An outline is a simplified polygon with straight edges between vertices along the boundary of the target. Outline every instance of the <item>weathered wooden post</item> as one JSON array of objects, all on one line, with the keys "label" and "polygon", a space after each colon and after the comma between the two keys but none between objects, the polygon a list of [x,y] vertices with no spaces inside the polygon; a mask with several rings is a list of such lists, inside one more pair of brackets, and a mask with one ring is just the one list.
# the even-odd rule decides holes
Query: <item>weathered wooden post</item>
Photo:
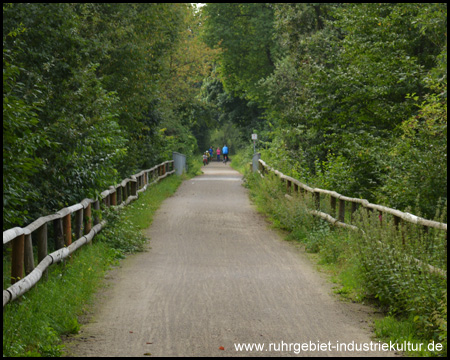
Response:
[{"label": "weathered wooden post", "polygon": [[[93,204],[94,213],[93,220],[94,220],[93,222],[94,226],[100,223],[100,218],[101,214],[100,207],[100,202],[99,200],[95,200]],[[92,245],[92,242],[91,243]]]},{"label": "weathered wooden post", "polygon": [[108,196],[107,194],[103,199],[103,202],[105,206],[105,207],[109,207],[110,203],[110,195],[108,192]]},{"label": "weathered wooden post", "polygon": [[121,186],[117,186],[116,189],[116,195],[117,193],[116,198],[117,204],[121,204],[123,200],[122,199],[122,188]]},{"label": "weathered wooden post", "polygon": [[131,194],[132,196],[136,196],[137,194],[137,180],[132,180],[131,183]]},{"label": "weathered wooden post", "polygon": [[71,213],[68,213],[63,219],[63,232],[64,242],[65,246],[69,246],[72,242],[71,223]]},{"label": "weathered wooden post", "polygon": [[331,214],[329,214],[333,217],[336,217],[336,198],[334,196],[330,195],[330,200]]},{"label": "weathered wooden post", "polygon": [[33,252],[32,241],[32,237],[31,233],[26,235],[25,234],[24,247],[24,258],[25,274],[27,275],[33,271],[34,269],[34,261]]},{"label": "weathered wooden post", "polygon": [[[39,227],[36,231],[37,251],[38,259],[38,263],[39,263],[46,257],[48,253],[47,242],[47,223],[44,223],[43,225]],[[46,280],[48,276],[48,270],[47,269],[43,272],[43,276]]]},{"label": "weathered wooden post", "polygon": [[83,233],[82,234],[83,218],[83,209],[80,209],[75,212],[75,237],[76,239],[80,239],[82,237]]},{"label": "weathered wooden post", "polygon": [[110,186],[110,189],[114,191],[110,194],[110,205],[112,206],[116,206],[117,204],[116,191],[114,187],[115,186]]},{"label": "weathered wooden post", "polygon": [[23,278],[24,262],[24,233],[15,238],[12,243],[12,253],[11,276],[11,285]]},{"label": "weathered wooden post", "polygon": [[84,235],[87,235],[91,231],[92,225],[91,206],[91,203],[89,203],[84,210]]},{"label": "weathered wooden post", "polygon": [[399,217],[395,215],[393,215],[394,225],[397,231],[399,229],[400,219],[401,221],[400,217]]},{"label": "weathered wooden post", "polygon": [[339,221],[344,223],[345,221],[345,200],[341,199],[339,199],[339,212],[338,219]]},{"label": "weathered wooden post", "polygon": [[286,193],[288,194],[292,193],[291,192],[292,183],[290,179],[286,179]]},{"label": "weathered wooden post", "polygon": [[64,239],[63,228],[62,219],[61,218],[53,220],[54,230],[55,246],[55,250],[58,250],[64,247]]},{"label": "weathered wooden post", "polygon": [[[397,231],[401,231],[401,218],[399,216],[393,215],[394,225]],[[405,235],[403,231],[402,232],[402,245],[405,245]]]},{"label": "weathered wooden post", "polygon": [[315,206],[317,210],[320,210],[320,192],[313,192],[313,196],[315,204]]},{"label": "weathered wooden post", "polygon": [[127,185],[126,183],[123,187],[122,185],[122,202],[126,201],[128,197]]}]

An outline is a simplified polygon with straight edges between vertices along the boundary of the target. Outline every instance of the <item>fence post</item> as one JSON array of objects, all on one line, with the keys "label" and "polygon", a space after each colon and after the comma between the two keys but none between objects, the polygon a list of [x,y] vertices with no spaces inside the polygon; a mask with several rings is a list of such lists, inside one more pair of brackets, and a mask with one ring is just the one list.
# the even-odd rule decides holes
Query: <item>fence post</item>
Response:
[{"label": "fence post", "polygon": [[291,194],[291,187],[292,185],[291,180],[287,179],[286,180],[286,192],[287,194]]},{"label": "fence post", "polygon": [[12,243],[12,253],[11,276],[11,285],[23,278],[24,258],[24,233],[15,238]]},{"label": "fence post", "polygon": [[[46,257],[48,253],[47,242],[47,223],[44,223],[43,225],[36,230],[37,250],[38,259],[38,263],[39,263]],[[47,269],[43,272],[43,276],[46,280],[48,275],[48,270]]]},{"label": "fence post", "polygon": [[131,194],[132,196],[136,196],[137,194],[137,183],[136,179],[134,182],[132,179],[131,184]]},{"label": "fence post", "polygon": [[55,248],[55,250],[58,250],[64,247],[64,240],[63,227],[62,220],[60,217],[59,219],[55,219],[53,223],[54,225]]},{"label": "fence post", "polygon": [[69,246],[72,242],[71,223],[71,213],[68,213],[63,219],[63,232],[64,242],[65,246]]},{"label": "fence post", "polygon": [[117,193],[116,198],[117,204],[119,204],[119,205],[123,202],[122,197],[122,186],[117,186],[116,189],[116,195]]},{"label": "fence post", "polygon": [[259,165],[259,161],[261,158],[261,153],[254,153],[252,159],[252,170],[253,172],[257,172],[259,168],[260,164]]},{"label": "fence post", "polygon": [[122,188],[122,202],[126,201],[128,197],[128,190],[127,186],[129,185],[125,184]]},{"label": "fence post", "polygon": [[115,206],[117,205],[116,190],[114,187],[115,186],[110,186],[110,189],[115,191],[110,194],[110,204],[111,206]]},{"label": "fence post", "polygon": [[331,214],[329,214],[333,217],[337,216],[336,215],[336,198],[334,196],[330,195],[330,200]]},{"label": "fence post", "polygon": [[[97,200],[93,203],[94,214],[93,221],[94,226],[100,223],[100,214],[101,216],[100,209],[100,202],[101,201]],[[91,243],[92,245],[92,242]]]},{"label": "fence post", "polygon": [[345,222],[345,200],[339,199],[339,211],[338,220],[341,222]]},{"label": "fence post", "polygon": [[320,192],[313,192],[313,196],[315,204],[317,210],[320,210]]},{"label": "fence post", "polygon": [[80,239],[82,237],[82,233],[83,215],[83,209],[82,209],[75,211],[75,237],[76,239]]},{"label": "fence post", "polygon": [[88,235],[91,230],[92,226],[91,207],[92,203],[89,203],[85,209],[84,210],[84,235]]},{"label": "fence post", "polygon": [[[393,215],[393,219],[394,225],[397,231],[401,231],[401,218],[395,215]],[[402,231],[402,245],[405,245],[405,235]]]},{"label": "fence post", "polygon": [[29,235],[25,235],[24,246],[24,256],[25,274],[27,275],[33,271],[34,267],[33,247],[32,246],[32,234],[27,234]]}]

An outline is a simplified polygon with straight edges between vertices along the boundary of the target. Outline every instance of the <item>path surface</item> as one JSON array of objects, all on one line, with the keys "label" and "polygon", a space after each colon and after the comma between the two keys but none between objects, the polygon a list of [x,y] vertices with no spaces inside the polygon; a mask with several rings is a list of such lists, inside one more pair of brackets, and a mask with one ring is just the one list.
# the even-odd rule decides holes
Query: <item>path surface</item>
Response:
[{"label": "path surface", "polygon": [[[393,353],[377,352],[336,351],[337,344],[355,345],[371,342],[366,309],[361,305],[339,302],[332,293],[330,284],[316,271],[305,256],[268,227],[262,216],[258,214],[250,202],[239,173],[221,163],[212,163],[203,168],[205,174],[183,182],[174,196],[166,200],[156,214],[152,226],[148,229],[151,250],[126,258],[121,267],[109,275],[109,286],[100,297],[91,320],[68,346],[68,354],[75,356],[185,356],[268,356],[297,355],[301,342],[311,350],[320,343],[330,351],[301,351],[302,356],[387,356]],[[265,347],[262,351],[237,351],[234,344],[255,343]]]}]

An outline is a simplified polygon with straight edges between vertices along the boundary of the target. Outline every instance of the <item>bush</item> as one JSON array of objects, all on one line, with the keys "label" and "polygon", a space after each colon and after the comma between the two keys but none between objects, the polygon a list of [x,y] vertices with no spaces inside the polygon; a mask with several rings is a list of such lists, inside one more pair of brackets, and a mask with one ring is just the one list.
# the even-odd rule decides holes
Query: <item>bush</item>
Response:
[{"label": "bush", "polygon": [[367,217],[366,210],[361,210],[357,226],[365,230],[364,235],[355,239],[359,257],[362,267],[365,289],[368,295],[376,298],[389,314],[413,319],[416,337],[429,341],[442,342],[446,348],[447,278],[438,273],[430,270],[429,265],[437,266],[446,271],[447,253],[443,251],[446,245],[445,234],[441,231],[430,230],[426,231],[413,224],[405,224],[397,230],[392,221],[388,217],[384,217],[382,227],[376,212]]},{"label": "bush", "polygon": [[[350,294],[352,299],[360,301],[366,300],[373,301],[393,318],[400,319],[399,324],[405,322],[412,332],[411,338],[406,339],[399,333],[394,333],[392,341],[414,340],[420,342],[438,342],[443,344],[444,351],[432,355],[445,355],[447,346],[447,279],[436,272],[430,272],[429,265],[447,271],[446,232],[435,229],[425,229],[414,224],[402,223],[397,229],[391,216],[383,215],[381,223],[378,212],[368,213],[367,209],[361,208],[355,215],[355,225],[365,232],[360,232],[331,228],[329,224],[310,215],[307,209],[313,208],[310,196],[303,197],[296,194],[292,200],[285,198],[285,188],[277,177],[269,174],[263,179],[257,174],[247,174],[247,181],[252,199],[261,211],[269,215],[276,226],[290,232],[288,239],[292,241],[299,241],[305,245],[306,251],[318,254],[322,264],[335,265],[334,271],[340,273],[339,278],[344,284],[343,289],[336,291],[345,295]],[[441,222],[447,216],[443,212],[436,219]]]}]

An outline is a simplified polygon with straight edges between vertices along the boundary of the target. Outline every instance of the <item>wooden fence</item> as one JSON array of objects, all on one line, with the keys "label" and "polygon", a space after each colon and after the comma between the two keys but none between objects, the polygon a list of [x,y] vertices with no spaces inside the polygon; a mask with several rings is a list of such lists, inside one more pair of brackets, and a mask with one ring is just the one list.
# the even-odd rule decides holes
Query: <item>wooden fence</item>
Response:
[{"label": "wooden fence", "polygon": [[[62,209],[55,214],[39,218],[24,228],[16,227],[3,232],[3,245],[12,242],[11,286],[3,291],[3,307],[28,291],[45,275],[48,267],[63,260],[83,245],[91,242],[94,237],[106,224],[106,220],[100,220],[100,201],[107,207],[114,206],[120,208],[137,199],[139,193],[145,191],[147,187],[174,173],[174,160],[161,163],[150,169],[142,171],[124,180],[119,184],[111,187],[100,194],[100,200],[85,199],[80,203]],[[47,238],[48,224],[52,224],[56,251],[48,255]],[[34,239],[37,246],[37,258],[39,263],[35,268],[32,241]],[[77,240],[72,242],[73,234]],[[24,270],[27,275],[23,278]]]},{"label": "wooden fence", "polygon": [[[318,188],[312,188],[291,177],[285,175],[269,166],[262,160],[258,158],[258,172],[262,177],[270,171],[279,177],[281,181],[285,183],[287,197],[294,192],[302,194],[309,193],[311,194],[315,209],[308,210],[312,215],[323,219],[335,226],[347,228],[354,230],[362,230],[353,225],[346,223],[346,213],[350,206],[350,214],[347,218],[353,221],[353,215],[360,205],[371,211],[375,210],[378,211],[380,220],[383,219],[383,214],[391,214],[393,217],[394,225],[398,228],[402,220],[403,221],[423,226],[427,228],[434,228],[447,232],[447,224],[422,218],[415,215],[380,205],[369,203],[366,199],[352,198],[340,194],[334,191],[325,190]],[[323,200],[324,196],[329,196],[331,214],[320,211],[320,205]],[[436,272],[446,277],[446,271],[428,265],[431,271]],[[348,202],[349,206],[345,206]]]}]

